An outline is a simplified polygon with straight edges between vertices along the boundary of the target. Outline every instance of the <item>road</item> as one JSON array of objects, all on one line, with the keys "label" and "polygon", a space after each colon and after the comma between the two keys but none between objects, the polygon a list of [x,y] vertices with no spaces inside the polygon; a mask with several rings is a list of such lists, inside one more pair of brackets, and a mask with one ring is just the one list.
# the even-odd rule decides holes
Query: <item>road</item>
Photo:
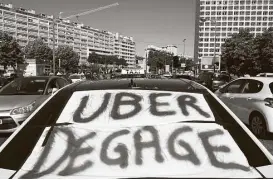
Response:
[{"label": "road", "polygon": [[[265,147],[269,150],[272,155],[273,155],[273,135],[271,135],[267,138],[269,139],[265,139],[261,140],[260,138],[260,140]],[[0,135],[0,147],[8,137],[8,135]]]}]

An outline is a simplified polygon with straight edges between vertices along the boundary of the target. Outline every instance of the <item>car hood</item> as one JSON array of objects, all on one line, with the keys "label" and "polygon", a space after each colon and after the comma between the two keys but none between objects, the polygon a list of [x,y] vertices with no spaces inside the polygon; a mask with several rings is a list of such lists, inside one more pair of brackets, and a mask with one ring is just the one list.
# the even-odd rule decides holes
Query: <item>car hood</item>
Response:
[{"label": "car hood", "polygon": [[0,98],[0,111],[3,110],[10,110],[15,108],[27,106],[28,105],[35,101],[37,105],[41,104],[44,100],[46,100],[48,96],[46,95],[1,95]]}]

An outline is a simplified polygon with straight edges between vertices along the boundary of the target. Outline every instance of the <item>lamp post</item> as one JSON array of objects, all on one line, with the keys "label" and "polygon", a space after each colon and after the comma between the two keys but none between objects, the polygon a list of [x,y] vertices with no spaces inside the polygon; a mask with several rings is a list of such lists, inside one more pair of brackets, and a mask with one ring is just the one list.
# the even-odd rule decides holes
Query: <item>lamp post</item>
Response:
[{"label": "lamp post", "polygon": [[201,19],[201,20],[203,23],[209,21],[212,23],[214,23],[214,50],[213,61],[213,65],[214,73],[216,71],[215,67],[216,55],[216,35],[217,29],[216,31],[217,26],[217,22],[214,18],[213,20],[211,19]]},{"label": "lamp post", "polygon": [[186,39],[184,39],[183,42],[184,47],[183,48],[183,57],[185,57],[185,45]]},{"label": "lamp post", "polygon": [[[185,47],[186,39],[184,39],[183,42],[184,47],[183,48],[183,57],[185,61],[185,65],[186,63],[185,54]],[[185,66],[183,68],[183,75],[185,71]]]}]

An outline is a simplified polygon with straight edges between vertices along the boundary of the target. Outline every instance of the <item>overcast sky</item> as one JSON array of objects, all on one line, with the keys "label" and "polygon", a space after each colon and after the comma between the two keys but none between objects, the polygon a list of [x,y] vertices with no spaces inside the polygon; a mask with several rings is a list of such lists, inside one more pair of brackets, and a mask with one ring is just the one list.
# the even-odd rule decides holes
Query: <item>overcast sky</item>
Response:
[{"label": "overcast sky", "polygon": [[[170,44],[174,44],[178,46],[178,52],[183,54],[183,39],[186,39],[186,55],[193,55],[194,40],[195,10],[195,0],[0,0],[0,2],[8,3],[12,3],[14,6],[33,9],[37,12],[40,12],[48,14],[57,14],[60,12],[66,12],[61,16],[65,17],[80,12],[84,12],[79,10],[95,9],[104,6],[118,2],[120,6],[117,6],[87,15],[80,17],[79,20],[85,24],[89,25],[94,28],[120,33],[127,36],[132,36],[136,42],[136,48],[137,54],[143,56],[145,47],[150,44],[158,46],[164,46]],[[71,19],[76,21],[76,19]]]}]

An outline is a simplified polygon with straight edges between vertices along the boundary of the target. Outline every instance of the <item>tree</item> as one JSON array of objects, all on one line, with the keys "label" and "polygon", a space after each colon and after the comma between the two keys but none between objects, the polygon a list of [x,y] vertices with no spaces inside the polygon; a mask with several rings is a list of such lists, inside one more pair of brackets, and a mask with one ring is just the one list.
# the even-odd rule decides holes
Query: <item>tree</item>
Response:
[{"label": "tree", "polygon": [[93,51],[90,55],[89,53],[89,56],[87,60],[88,62],[92,64],[93,63],[94,64],[98,64],[99,63],[101,58],[100,55],[99,55],[94,52]]},{"label": "tree", "polygon": [[24,54],[19,45],[13,37],[8,35],[8,34],[1,32],[0,33],[0,65],[4,66],[4,70],[5,69],[9,66],[11,66],[14,70],[15,73],[16,71],[16,65],[19,64],[24,64],[25,62],[24,58],[23,57]]},{"label": "tree", "polygon": [[44,63],[49,64],[52,59],[52,49],[45,44],[41,38],[38,38],[37,40],[31,41],[26,45],[25,50],[25,54],[26,58],[35,59],[37,63],[42,64]]},{"label": "tree", "polygon": [[56,51],[56,67],[58,67],[59,61],[60,59],[61,63],[61,68],[65,70],[65,72],[71,72],[77,70],[79,66],[79,61],[80,57],[79,57],[78,53],[75,52],[72,47],[68,46],[62,46],[58,46],[58,47]]},{"label": "tree", "polygon": [[254,36],[250,32],[248,29],[240,29],[238,34],[233,34],[231,38],[228,38],[222,46],[222,59],[225,63],[229,72],[235,74],[241,73],[242,74],[252,74],[257,72],[260,70],[260,66],[253,60],[254,44]]},{"label": "tree", "polygon": [[160,69],[162,70],[163,69],[165,65],[171,65],[173,60],[173,55],[169,53],[162,51],[153,50],[149,51],[148,59],[148,63],[147,63],[150,67],[151,65],[151,70],[156,72],[157,74],[157,70]]},{"label": "tree", "polygon": [[253,56],[255,63],[256,66],[260,66],[260,72],[273,72],[273,28],[269,28],[268,30],[264,31],[262,35],[256,36],[256,37],[254,41],[254,47]]},{"label": "tree", "polygon": [[181,67],[181,62],[179,62],[179,57],[177,56],[173,56],[173,64],[174,68],[178,68]]}]

